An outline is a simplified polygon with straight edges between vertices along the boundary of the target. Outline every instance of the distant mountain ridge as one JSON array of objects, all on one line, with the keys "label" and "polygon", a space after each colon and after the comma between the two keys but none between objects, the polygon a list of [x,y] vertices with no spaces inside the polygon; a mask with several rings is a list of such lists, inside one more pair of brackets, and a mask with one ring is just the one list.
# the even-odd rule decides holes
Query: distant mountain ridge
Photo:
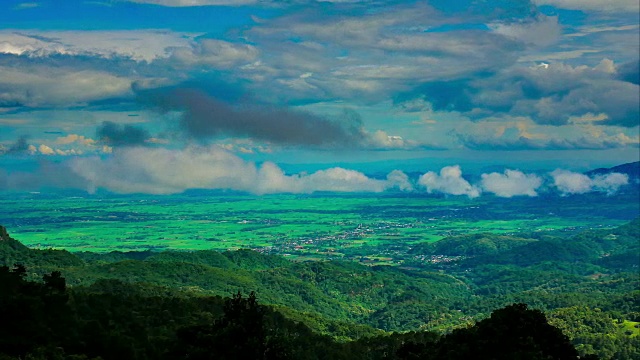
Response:
[{"label": "distant mountain ridge", "polygon": [[598,175],[602,175],[612,173],[620,173],[628,175],[630,179],[640,179],[640,162],[634,162],[630,163],[627,163],[616,166],[609,168],[599,168],[586,172],[585,175],[591,176]]}]

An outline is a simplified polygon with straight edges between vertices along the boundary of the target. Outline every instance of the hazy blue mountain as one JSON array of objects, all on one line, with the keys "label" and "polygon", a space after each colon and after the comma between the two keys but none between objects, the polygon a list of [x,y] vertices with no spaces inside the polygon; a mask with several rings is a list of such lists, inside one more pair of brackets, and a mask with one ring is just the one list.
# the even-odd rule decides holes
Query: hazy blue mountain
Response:
[{"label": "hazy blue mountain", "polygon": [[630,163],[623,164],[609,168],[600,168],[588,171],[589,172],[584,173],[589,176],[600,175],[612,173],[616,172],[619,173],[627,174],[630,179],[640,179],[640,162],[632,162]]}]

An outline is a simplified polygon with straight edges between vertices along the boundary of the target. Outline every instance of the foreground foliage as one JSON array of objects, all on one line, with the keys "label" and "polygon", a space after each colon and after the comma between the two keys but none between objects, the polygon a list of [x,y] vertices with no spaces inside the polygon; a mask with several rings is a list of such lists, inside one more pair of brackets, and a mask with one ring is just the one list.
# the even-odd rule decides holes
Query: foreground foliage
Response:
[{"label": "foreground foliage", "polygon": [[143,288],[114,281],[108,281],[91,288],[67,291],[64,278],[57,272],[45,275],[42,282],[26,281],[26,268],[19,266],[10,269],[3,265],[0,269],[0,311],[3,321],[0,331],[0,359],[7,359],[293,359],[467,359],[471,358],[516,359],[577,359],[578,353],[569,340],[558,328],[549,325],[543,313],[537,310],[529,310],[525,304],[515,304],[493,312],[490,318],[443,336],[428,332],[387,335],[341,343],[330,337],[316,334],[302,323],[291,321],[272,309],[258,304],[255,292],[244,298],[240,292],[227,299],[190,297],[175,293],[160,294],[152,288]]}]

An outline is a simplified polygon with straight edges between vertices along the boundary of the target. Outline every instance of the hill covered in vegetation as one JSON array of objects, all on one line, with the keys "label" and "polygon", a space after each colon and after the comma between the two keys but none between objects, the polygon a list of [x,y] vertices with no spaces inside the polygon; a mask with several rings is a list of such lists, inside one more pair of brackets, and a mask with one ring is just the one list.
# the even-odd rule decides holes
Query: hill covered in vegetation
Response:
[{"label": "hill covered in vegetation", "polygon": [[[7,274],[17,271],[25,282],[37,281],[58,271],[56,278],[65,278],[67,306],[73,307],[74,318],[94,318],[78,311],[98,312],[105,307],[111,308],[102,319],[102,330],[109,331],[110,316],[125,317],[132,334],[145,333],[141,348],[147,349],[147,342],[156,337],[178,341],[180,329],[196,326],[187,337],[206,343],[225,314],[226,296],[255,292],[270,320],[288,336],[303,331],[300,336],[348,353],[347,347],[366,344],[372,348],[383,346],[392,347],[394,356],[400,353],[419,359],[427,347],[399,348],[408,342],[431,346],[464,330],[472,332],[496,310],[517,303],[527,303],[532,308],[543,311],[551,323],[567,335],[580,354],[596,354],[604,359],[639,358],[640,339],[637,326],[640,321],[638,271],[640,219],[618,228],[590,231],[569,237],[535,234],[513,236],[478,234],[447,238],[435,243],[418,244],[411,251],[412,258],[401,267],[367,266],[343,261],[292,262],[280,257],[247,250],[232,251],[71,253],[61,250],[38,250],[26,248],[0,228],[0,258]],[[74,352],[107,358],[100,353]],[[24,268],[10,270],[15,264],[24,264]],[[170,348],[158,349],[165,357]],[[291,355],[298,350],[284,349]],[[399,331],[405,335],[388,335]],[[298,349],[314,347],[300,345]]]},{"label": "hill covered in vegetation", "polygon": [[640,162],[633,162],[619,165],[609,168],[600,168],[589,171],[584,174],[591,176],[596,175],[603,175],[613,173],[619,173],[626,174],[632,181],[640,179]]}]

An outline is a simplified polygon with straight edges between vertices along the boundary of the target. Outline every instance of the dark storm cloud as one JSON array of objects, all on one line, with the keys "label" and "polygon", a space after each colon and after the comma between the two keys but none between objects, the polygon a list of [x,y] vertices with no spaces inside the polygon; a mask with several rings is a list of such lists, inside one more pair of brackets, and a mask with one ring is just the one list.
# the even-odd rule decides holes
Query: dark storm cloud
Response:
[{"label": "dark storm cloud", "polygon": [[143,145],[150,136],[146,130],[130,125],[121,125],[109,121],[105,121],[97,128],[96,132],[97,138],[102,142],[114,146],[132,146]]},{"label": "dark storm cloud", "polygon": [[180,110],[184,111],[179,124],[182,131],[190,137],[198,139],[206,139],[221,136],[245,136],[282,145],[298,145],[340,147],[358,147],[367,139],[362,130],[362,122],[359,117],[347,114],[339,121],[325,118],[305,112],[291,110],[287,108],[267,105],[259,105],[239,107],[233,107],[200,91],[192,90],[178,89],[156,100],[163,110]]},{"label": "dark storm cloud", "polygon": [[26,136],[22,136],[16,140],[15,143],[11,144],[8,148],[3,148],[0,144],[0,155],[3,154],[9,154],[13,155],[22,154],[27,152],[29,148],[29,145],[27,141],[28,137]]},{"label": "dark storm cloud", "polygon": [[632,83],[638,85],[640,84],[640,60],[636,60],[622,65],[618,68],[618,79],[624,81]]},{"label": "dark storm cloud", "polygon": [[22,153],[28,151],[28,147],[27,138],[26,136],[21,136],[13,145],[9,147],[8,152],[9,153]]}]

